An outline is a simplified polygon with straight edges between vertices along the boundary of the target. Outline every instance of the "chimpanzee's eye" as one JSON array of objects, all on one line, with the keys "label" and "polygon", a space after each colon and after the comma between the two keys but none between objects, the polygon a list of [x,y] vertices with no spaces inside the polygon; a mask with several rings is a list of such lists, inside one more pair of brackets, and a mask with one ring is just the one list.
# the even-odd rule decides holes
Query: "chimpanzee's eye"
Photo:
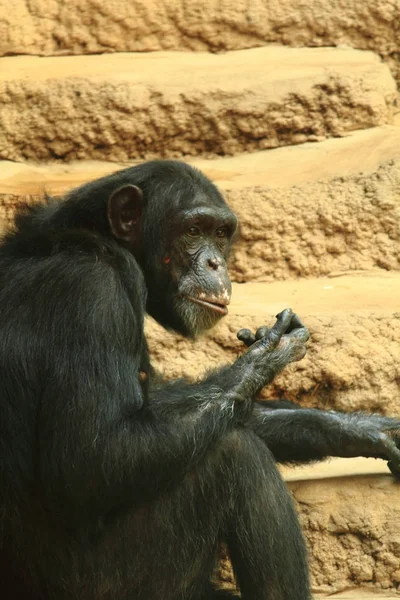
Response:
[{"label": "chimpanzee's eye", "polygon": [[219,238],[223,238],[227,237],[227,232],[226,228],[220,227],[222,228],[217,229],[216,234],[217,237]]},{"label": "chimpanzee's eye", "polygon": [[200,230],[197,226],[193,226],[188,229],[187,234],[192,237],[199,237],[200,235]]}]

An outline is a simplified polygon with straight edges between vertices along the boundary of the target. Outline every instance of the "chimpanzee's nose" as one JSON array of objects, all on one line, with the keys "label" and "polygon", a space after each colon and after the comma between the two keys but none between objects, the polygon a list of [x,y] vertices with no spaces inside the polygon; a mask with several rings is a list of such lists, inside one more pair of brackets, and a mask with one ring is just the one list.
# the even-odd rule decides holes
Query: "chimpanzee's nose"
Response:
[{"label": "chimpanzee's nose", "polygon": [[213,270],[218,270],[218,268],[222,265],[222,261],[220,258],[214,257],[212,258],[208,258],[207,261],[209,267]]}]

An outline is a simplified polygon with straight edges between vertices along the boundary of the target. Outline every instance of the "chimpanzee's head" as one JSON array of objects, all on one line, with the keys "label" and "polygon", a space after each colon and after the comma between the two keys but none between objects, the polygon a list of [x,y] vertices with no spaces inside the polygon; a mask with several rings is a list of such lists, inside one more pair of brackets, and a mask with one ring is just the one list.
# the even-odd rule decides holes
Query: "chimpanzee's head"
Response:
[{"label": "chimpanzee's head", "polygon": [[122,245],[133,253],[144,274],[148,294],[146,311],[165,327],[173,329],[187,336],[193,337],[217,323],[220,318],[226,314],[231,295],[231,285],[227,267],[227,258],[237,230],[237,220],[218,190],[202,173],[187,164],[177,161],[161,160],[143,163],[90,182],[70,192],[63,203],[54,207],[54,212],[47,210],[46,214],[55,226],[90,229],[107,236],[111,235]]},{"label": "chimpanzee's head", "polygon": [[202,173],[186,164],[175,161],[153,161],[117,173],[119,186],[108,197],[108,217],[112,234],[133,252],[143,270],[148,292],[147,310],[149,314],[164,326],[191,337],[213,326],[223,316],[227,314],[231,295],[231,284],[227,268],[228,255],[237,230],[237,220],[218,190]]}]

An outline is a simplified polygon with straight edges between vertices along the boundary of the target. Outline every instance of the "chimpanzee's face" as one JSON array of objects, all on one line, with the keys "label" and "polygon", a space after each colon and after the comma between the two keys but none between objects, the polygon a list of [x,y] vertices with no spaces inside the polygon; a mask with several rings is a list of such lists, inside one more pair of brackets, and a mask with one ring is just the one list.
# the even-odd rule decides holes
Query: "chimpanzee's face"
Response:
[{"label": "chimpanzee's face", "polygon": [[200,205],[179,211],[166,227],[170,227],[171,233],[162,257],[163,277],[165,288],[160,291],[168,311],[164,322],[185,335],[192,337],[214,326],[228,311],[231,295],[231,284],[227,268],[227,261],[233,238],[237,229],[237,219],[226,206],[213,207]]},{"label": "chimpanzee's face", "polygon": [[134,254],[143,270],[147,289],[147,312],[165,327],[175,330],[191,338],[215,325],[228,311],[231,295],[231,284],[227,267],[227,260],[238,226],[236,217],[226,204],[218,190],[206,177],[186,166],[172,176],[170,172],[163,178],[163,174],[158,168],[156,189],[142,191],[133,185],[122,187],[111,197],[109,204],[109,218],[114,235],[125,242]]}]

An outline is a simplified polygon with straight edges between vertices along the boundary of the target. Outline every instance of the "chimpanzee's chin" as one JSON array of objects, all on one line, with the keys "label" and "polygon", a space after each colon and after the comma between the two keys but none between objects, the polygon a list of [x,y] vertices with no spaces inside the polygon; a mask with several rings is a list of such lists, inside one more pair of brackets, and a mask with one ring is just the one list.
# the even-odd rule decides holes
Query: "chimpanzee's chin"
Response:
[{"label": "chimpanzee's chin", "polygon": [[208,308],[195,303],[189,299],[184,297],[177,297],[175,300],[173,309],[177,319],[177,326],[172,327],[177,331],[186,337],[195,338],[199,336],[199,335],[215,326],[222,317],[224,315]]}]

